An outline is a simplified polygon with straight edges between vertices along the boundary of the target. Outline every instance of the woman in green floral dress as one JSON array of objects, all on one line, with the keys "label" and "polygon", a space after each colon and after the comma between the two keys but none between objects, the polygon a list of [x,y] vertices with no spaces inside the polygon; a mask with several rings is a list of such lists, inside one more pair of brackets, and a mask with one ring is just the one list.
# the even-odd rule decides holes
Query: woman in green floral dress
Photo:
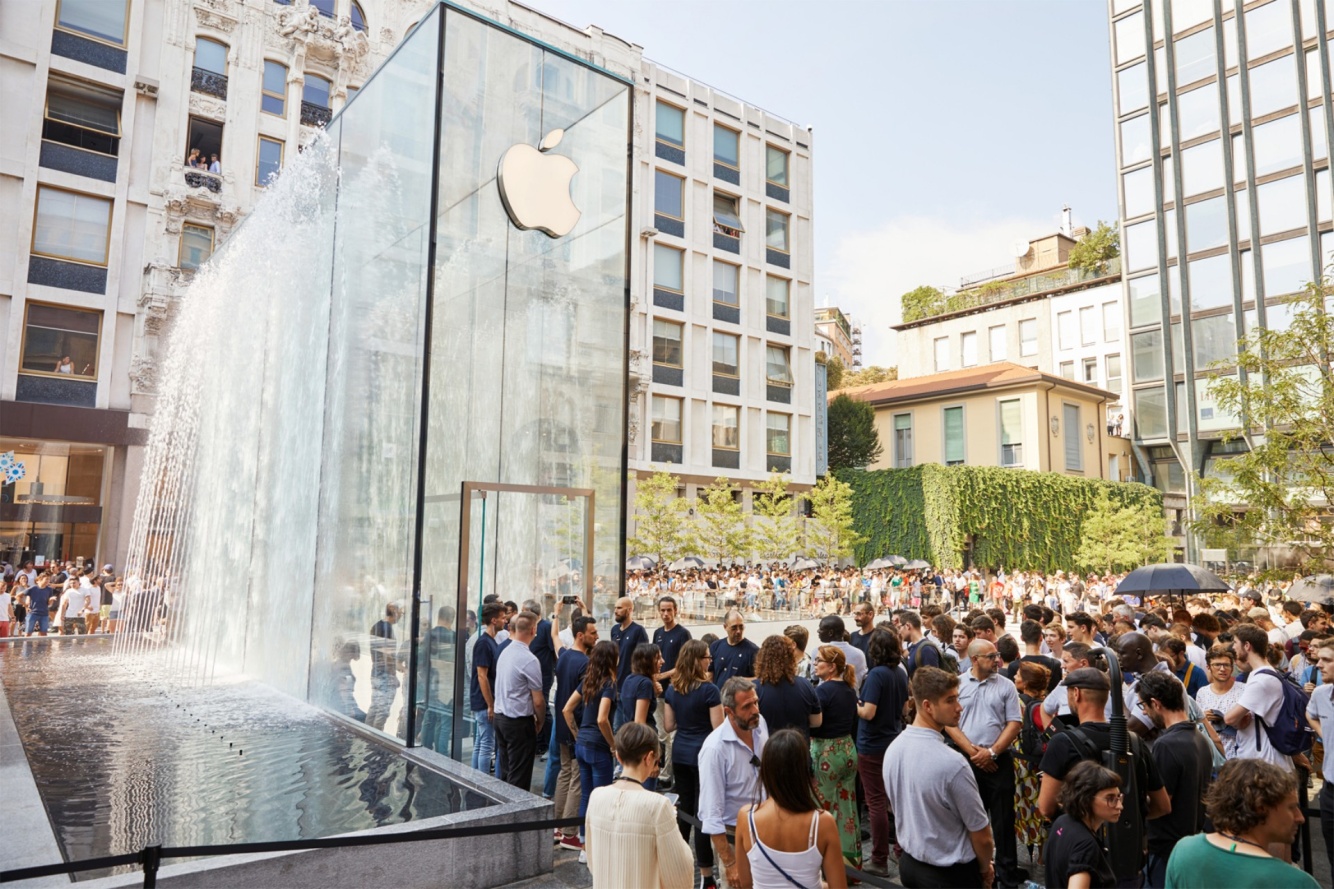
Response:
[{"label": "woman in green floral dress", "polygon": [[855,790],[857,754],[852,737],[857,725],[857,695],[854,669],[847,664],[843,651],[831,645],[820,645],[814,667],[819,684],[816,688],[823,715],[821,725],[811,729],[811,745],[818,800],[822,808],[833,815],[841,836],[844,858],[850,866],[861,868],[861,839]]}]

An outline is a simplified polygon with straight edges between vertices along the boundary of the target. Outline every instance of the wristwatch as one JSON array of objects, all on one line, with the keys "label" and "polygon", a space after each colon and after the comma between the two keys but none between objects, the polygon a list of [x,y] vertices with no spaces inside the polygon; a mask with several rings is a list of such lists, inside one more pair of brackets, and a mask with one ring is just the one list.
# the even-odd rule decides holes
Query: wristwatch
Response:
[{"label": "wristwatch", "polygon": [[998,755],[994,749],[988,747],[987,751],[993,760],[997,759]]}]

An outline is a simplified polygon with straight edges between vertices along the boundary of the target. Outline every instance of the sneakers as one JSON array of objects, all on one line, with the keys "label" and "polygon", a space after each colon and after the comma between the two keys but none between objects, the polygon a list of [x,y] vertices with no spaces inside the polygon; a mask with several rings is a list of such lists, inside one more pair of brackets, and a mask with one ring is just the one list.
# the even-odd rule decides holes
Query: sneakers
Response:
[{"label": "sneakers", "polygon": [[886,863],[867,862],[860,869],[862,873],[875,876],[889,876],[889,871]]},{"label": "sneakers", "polygon": [[717,889],[717,883],[714,876],[710,875],[711,876],[701,876],[700,889]]},{"label": "sneakers", "polygon": [[580,852],[582,858],[584,847],[584,842],[576,835],[570,836],[562,836],[557,844],[562,848]]},{"label": "sneakers", "polygon": [[564,836],[561,830],[555,829],[553,832],[553,842],[555,845],[559,845]]},{"label": "sneakers", "polygon": [[583,864],[587,864],[587,859],[585,851],[581,850],[578,857],[578,863]]}]

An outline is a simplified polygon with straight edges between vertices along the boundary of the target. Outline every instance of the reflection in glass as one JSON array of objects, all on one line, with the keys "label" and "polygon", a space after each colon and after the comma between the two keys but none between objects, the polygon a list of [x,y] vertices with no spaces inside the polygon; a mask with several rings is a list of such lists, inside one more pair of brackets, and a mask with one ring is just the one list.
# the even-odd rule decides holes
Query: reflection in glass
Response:
[{"label": "reflection in glass", "polygon": [[1318,162],[1328,157],[1328,136],[1325,125],[1325,115],[1323,105],[1308,109],[1309,124],[1311,130],[1312,152],[1313,161]]},{"label": "reflection in glass", "polygon": [[[1300,115],[1294,114],[1253,127],[1252,134],[1256,178],[1278,171],[1303,165],[1303,156]],[[1239,173],[1237,179],[1243,179],[1243,175]]]},{"label": "reflection in glass", "polygon": [[1131,61],[1145,54],[1144,22],[1142,13],[1137,13],[1117,21],[1114,25],[1116,52],[1116,64],[1120,64]]},{"label": "reflection in glass", "polygon": [[1216,58],[1213,28],[1207,28],[1187,37],[1175,41],[1176,84],[1180,87],[1208,77],[1216,73]]},{"label": "reflection in glass", "polygon": [[1229,126],[1234,126],[1242,121],[1243,111],[1241,98],[1239,74],[1235,73],[1226,77],[1226,93],[1228,104],[1228,118]]},{"label": "reflection in glass", "polygon": [[1195,367],[1197,372],[1209,369],[1213,363],[1235,357],[1238,337],[1232,313],[1201,318],[1191,318],[1191,328]]},{"label": "reflection in glass", "polygon": [[1135,404],[1134,417],[1136,438],[1141,439],[1161,438],[1167,435],[1167,422],[1165,392],[1161,385],[1148,388],[1135,390]]},{"label": "reflection in glass", "polygon": [[1170,325],[1170,331],[1172,343],[1172,363],[1174,376],[1184,374],[1185,355],[1184,340],[1184,330],[1182,322],[1177,322]]},{"label": "reflection in glass", "polygon": [[1121,71],[1117,74],[1119,109],[1119,114],[1124,115],[1147,106],[1148,102],[1147,65],[1143,62]]},{"label": "reflection in glass", "polygon": [[1157,226],[1154,220],[1146,221],[1125,227],[1126,243],[1124,249],[1127,270],[1133,271],[1158,266]]},{"label": "reflection in glass", "polygon": [[1220,130],[1220,113],[1217,88],[1217,84],[1208,84],[1177,96],[1176,106],[1180,141],[1184,142]]},{"label": "reflection in glass", "polygon": [[1152,155],[1150,118],[1147,114],[1126,120],[1120,124],[1120,134],[1123,166],[1128,166],[1149,159]]},{"label": "reflection in glass", "polygon": [[1232,304],[1232,282],[1230,258],[1227,254],[1191,261],[1188,266],[1190,287],[1190,296],[1192,311],[1197,311],[1225,306]]},{"label": "reflection in glass", "polygon": [[[1214,376],[1195,379],[1195,387],[1198,430],[1202,432],[1212,432],[1235,428],[1239,422],[1238,417],[1223,410],[1211,393],[1211,386]],[[1224,461],[1210,461],[1215,463]]]},{"label": "reflection in glass", "polygon": [[1250,110],[1253,118],[1257,118],[1298,103],[1295,56],[1289,55],[1250,69],[1248,73],[1250,84]]},{"label": "reflection in glass", "polygon": [[1151,165],[1137,170],[1125,173],[1122,178],[1124,190],[1124,218],[1131,219],[1153,211],[1155,206],[1154,183],[1154,172]]},{"label": "reflection in glass", "polygon": [[1297,238],[1269,244],[1262,246],[1264,295],[1267,299],[1301,290],[1312,278],[1310,247],[1310,239],[1305,235]]},{"label": "reflection in glass", "polygon": [[1157,273],[1127,280],[1130,305],[1130,323],[1132,327],[1139,327],[1148,324],[1161,322],[1161,311],[1159,281]]},{"label": "reflection in glass", "polygon": [[1257,195],[1261,237],[1300,228],[1305,229],[1307,225],[1306,179],[1302,174],[1277,180],[1257,186]]},{"label": "reflection in glass", "polygon": [[1266,329],[1284,331],[1290,327],[1296,308],[1292,303],[1281,300],[1265,305]]},{"label": "reflection in glass", "polygon": [[1220,196],[1186,206],[1187,240],[1188,252],[1192,253],[1226,245],[1228,241],[1227,195]]},{"label": "reflection in glass", "polygon": [[1222,187],[1224,183],[1223,156],[1220,139],[1211,141],[1181,151],[1183,197],[1188,197]]},{"label": "reflection in glass", "polygon": [[1164,373],[1164,358],[1161,328],[1147,331],[1131,334],[1131,350],[1133,382],[1143,382],[1162,378]]},{"label": "reflection in glass", "polygon": [[1253,59],[1257,59],[1292,45],[1294,37],[1290,5],[1280,0],[1251,9],[1245,13],[1245,30],[1248,56]]}]

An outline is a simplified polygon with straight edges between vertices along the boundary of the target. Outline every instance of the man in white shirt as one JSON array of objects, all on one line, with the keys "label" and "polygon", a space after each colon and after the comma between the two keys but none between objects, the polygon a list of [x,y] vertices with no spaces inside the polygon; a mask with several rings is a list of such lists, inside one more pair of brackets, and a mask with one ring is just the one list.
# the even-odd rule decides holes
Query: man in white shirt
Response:
[{"label": "man in white shirt", "polygon": [[715,856],[722,862],[728,886],[740,884],[733,838],[738,811],[745,805],[757,806],[764,798],[764,790],[758,773],[764,744],[768,736],[767,726],[759,711],[758,695],[751,679],[735,676],[728,679],[721,690],[725,719],[704,741],[697,759],[700,779],[699,817],[701,833],[709,837]]},{"label": "man in white shirt", "polygon": [[1274,748],[1260,719],[1272,726],[1282,706],[1284,696],[1282,682],[1266,659],[1269,643],[1267,631],[1253,624],[1241,624],[1233,629],[1233,647],[1238,663],[1250,671],[1239,701],[1225,715],[1226,724],[1237,729],[1237,757],[1263,759],[1288,770],[1293,770],[1292,759]]},{"label": "man in white shirt", "polygon": [[1282,615],[1287,622],[1283,629],[1286,641],[1295,640],[1305,629],[1300,618],[1304,610],[1303,604],[1295,601],[1285,601],[1282,606]]}]

